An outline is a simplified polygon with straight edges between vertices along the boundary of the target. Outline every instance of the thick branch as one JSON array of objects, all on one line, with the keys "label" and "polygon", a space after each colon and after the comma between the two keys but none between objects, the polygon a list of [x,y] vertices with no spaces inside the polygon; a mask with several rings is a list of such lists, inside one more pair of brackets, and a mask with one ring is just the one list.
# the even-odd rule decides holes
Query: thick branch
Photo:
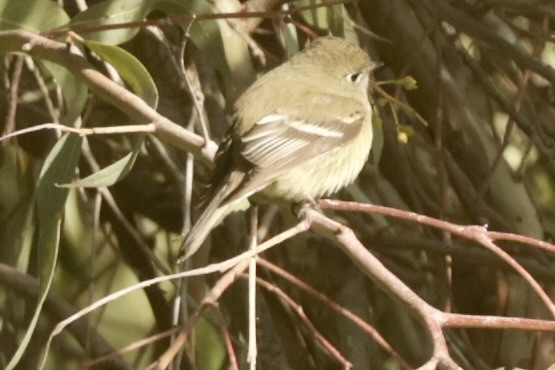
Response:
[{"label": "thick branch", "polygon": [[96,94],[102,99],[113,105],[138,123],[152,123],[156,126],[155,135],[162,140],[175,146],[191,152],[206,162],[211,163],[217,149],[217,145],[211,141],[205,144],[203,138],[187,130],[159,114],[139,97],[115,83],[98,71],[84,58],[79,49],[74,46],[62,43],[31,33],[23,31],[0,31],[0,52],[22,52],[36,58],[47,60],[62,66],[78,77]]}]

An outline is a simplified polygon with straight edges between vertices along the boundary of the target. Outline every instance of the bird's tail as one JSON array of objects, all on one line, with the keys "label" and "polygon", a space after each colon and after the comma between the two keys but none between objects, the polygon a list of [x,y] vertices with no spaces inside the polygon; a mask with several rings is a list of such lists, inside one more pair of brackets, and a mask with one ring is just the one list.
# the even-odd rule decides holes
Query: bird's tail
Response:
[{"label": "bird's tail", "polygon": [[232,204],[226,204],[225,200],[237,187],[241,182],[244,176],[242,173],[232,173],[221,187],[213,196],[199,218],[192,227],[183,242],[177,262],[180,263],[184,261],[194,254],[201,246],[212,229],[222,221],[225,216],[233,210]]}]

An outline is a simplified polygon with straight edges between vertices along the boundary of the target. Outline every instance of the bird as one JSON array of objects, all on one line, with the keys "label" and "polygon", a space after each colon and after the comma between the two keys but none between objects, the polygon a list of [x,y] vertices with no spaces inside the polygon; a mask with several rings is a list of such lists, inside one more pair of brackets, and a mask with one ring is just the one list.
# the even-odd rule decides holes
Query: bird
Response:
[{"label": "bird", "polygon": [[210,232],[230,211],[236,203],[252,196],[256,201],[297,203],[330,195],[353,182],[361,171],[370,153],[373,138],[372,111],[368,93],[370,76],[379,63],[372,62],[368,54],[356,44],[339,37],[328,36],[315,39],[304,49],[279,66],[268,72],[251,85],[237,100],[233,107],[233,121],[228,133],[219,146],[215,159],[215,168],[208,192],[206,205],[182,243],[178,263],[186,260],[199,249]]}]

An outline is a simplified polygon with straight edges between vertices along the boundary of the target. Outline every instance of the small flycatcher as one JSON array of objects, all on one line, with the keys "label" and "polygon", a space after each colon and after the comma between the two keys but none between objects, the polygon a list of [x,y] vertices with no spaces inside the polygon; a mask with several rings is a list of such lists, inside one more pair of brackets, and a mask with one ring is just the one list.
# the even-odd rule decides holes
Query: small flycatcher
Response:
[{"label": "small flycatcher", "polygon": [[267,73],[247,89],[234,105],[233,124],[227,137],[220,145],[215,162],[216,166],[211,185],[207,206],[184,240],[179,261],[185,260],[198,250],[208,234],[225,215],[233,204],[254,194],[260,195],[267,200],[299,202],[305,200],[328,196],[354,181],[366,162],[372,143],[372,112],[368,96],[369,75],[376,66],[361,48],[343,39],[334,37],[325,37],[313,41],[311,45],[280,66]]}]

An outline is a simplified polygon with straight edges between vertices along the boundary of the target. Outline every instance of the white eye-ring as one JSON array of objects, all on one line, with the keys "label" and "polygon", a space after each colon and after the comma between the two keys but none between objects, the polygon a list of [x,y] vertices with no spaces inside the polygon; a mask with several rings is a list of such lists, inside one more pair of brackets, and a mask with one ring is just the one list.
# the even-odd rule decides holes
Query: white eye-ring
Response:
[{"label": "white eye-ring", "polygon": [[358,83],[362,77],[363,75],[363,73],[359,71],[351,73],[350,73],[346,76],[349,81],[353,83]]}]

